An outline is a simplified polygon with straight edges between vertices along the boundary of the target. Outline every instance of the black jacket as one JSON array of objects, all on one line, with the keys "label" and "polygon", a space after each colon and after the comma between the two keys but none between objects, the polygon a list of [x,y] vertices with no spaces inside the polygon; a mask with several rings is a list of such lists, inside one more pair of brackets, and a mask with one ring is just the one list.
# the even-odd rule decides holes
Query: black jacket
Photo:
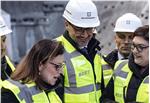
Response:
[{"label": "black jacket", "polygon": [[[125,99],[125,103],[129,103],[130,102],[136,101],[136,95],[139,87],[144,78],[149,75],[149,66],[150,65],[146,66],[146,70],[141,74],[140,72],[141,68],[139,65],[135,64],[133,55],[131,54],[129,57],[129,63],[128,61],[129,68],[133,74],[131,78],[127,89],[127,93],[125,94],[127,94]],[[105,101],[105,100],[108,102],[102,102],[105,103],[109,103],[109,100],[115,100],[114,97],[114,84],[113,79],[111,79],[105,90],[103,95],[101,99],[101,101]]]},{"label": "black jacket", "polygon": [[112,67],[113,70],[115,64],[118,59],[118,50],[116,49],[114,50],[105,57],[106,56],[103,56],[104,60]]},{"label": "black jacket", "polygon": [[19,103],[18,99],[16,97],[13,93],[13,92],[10,91],[10,90],[3,88],[1,90],[1,103]]}]

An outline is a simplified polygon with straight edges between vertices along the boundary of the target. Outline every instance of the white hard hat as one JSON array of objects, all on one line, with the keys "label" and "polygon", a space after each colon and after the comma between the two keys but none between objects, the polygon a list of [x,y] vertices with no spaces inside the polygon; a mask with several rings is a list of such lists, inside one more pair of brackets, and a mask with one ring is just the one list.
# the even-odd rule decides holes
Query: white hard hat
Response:
[{"label": "white hard hat", "polygon": [[88,27],[96,27],[100,25],[100,22],[98,16],[97,9],[94,3],[90,0],[70,0],[67,5],[64,12],[63,17],[71,23],[76,26],[85,28]]},{"label": "white hard hat", "polygon": [[0,36],[2,36],[8,34],[12,32],[13,31],[9,29],[6,24],[3,18],[2,17],[1,15],[0,18]]},{"label": "white hard hat", "polygon": [[137,16],[132,13],[127,13],[117,19],[116,24],[114,30],[114,32],[134,32],[138,27],[142,26],[142,22],[141,21]]}]

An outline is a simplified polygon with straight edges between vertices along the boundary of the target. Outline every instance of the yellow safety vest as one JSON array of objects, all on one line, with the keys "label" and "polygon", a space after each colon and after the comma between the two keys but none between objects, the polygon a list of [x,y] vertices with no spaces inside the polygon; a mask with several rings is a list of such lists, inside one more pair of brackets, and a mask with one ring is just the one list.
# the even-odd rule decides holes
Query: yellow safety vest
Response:
[{"label": "yellow safety vest", "polygon": [[6,61],[10,67],[13,72],[15,69],[14,65],[13,65],[8,56],[5,56],[6,60]]},{"label": "yellow safety vest", "polygon": [[103,59],[101,60],[103,61],[101,61],[103,65],[102,64],[103,75],[104,79],[104,83],[105,87],[106,87],[110,80],[112,76],[113,72],[113,70],[109,64]]},{"label": "yellow safety vest", "polygon": [[53,91],[52,91],[47,95],[44,91],[37,88],[34,82],[29,84],[22,84],[17,81],[11,80],[13,79],[10,79],[3,81],[2,87],[9,90],[13,92],[17,99],[18,99],[19,103],[62,103],[60,99],[57,94]]},{"label": "yellow safety vest", "polygon": [[[62,36],[59,37],[55,40],[61,41],[65,49],[64,57],[66,64],[66,65],[64,69],[64,78],[65,76],[64,83],[64,102],[67,103],[99,103],[99,99],[101,96],[101,83],[102,71],[101,56],[98,54],[97,53],[94,59],[94,71],[92,66],[90,62],[79,52]],[[94,80],[94,75],[93,71],[96,74],[96,80]]]},{"label": "yellow safety vest", "polygon": [[[15,69],[14,65],[13,65],[8,56],[5,55],[5,58],[7,63],[10,67],[13,72]],[[0,89],[2,86],[2,82],[3,82],[0,77]]]},{"label": "yellow safety vest", "polygon": [[136,101],[140,102],[140,103],[144,102],[145,103],[149,103],[149,76],[145,77],[145,78],[141,84],[138,90]]},{"label": "yellow safety vest", "polygon": [[[124,99],[126,96],[128,86],[133,73],[130,70],[128,66],[127,60],[121,60],[123,61],[118,61],[115,66],[114,77],[114,91],[115,101],[121,103],[125,103]],[[147,76],[142,82],[139,88],[136,96],[136,101],[134,102],[143,103],[149,103],[149,76]]]}]

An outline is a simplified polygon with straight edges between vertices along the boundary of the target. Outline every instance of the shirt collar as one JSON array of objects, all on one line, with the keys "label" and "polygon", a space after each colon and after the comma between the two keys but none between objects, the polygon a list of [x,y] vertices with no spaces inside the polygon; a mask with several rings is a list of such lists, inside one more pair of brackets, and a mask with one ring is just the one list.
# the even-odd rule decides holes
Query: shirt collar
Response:
[{"label": "shirt collar", "polygon": [[118,60],[122,60],[125,59],[120,53],[118,50]]}]

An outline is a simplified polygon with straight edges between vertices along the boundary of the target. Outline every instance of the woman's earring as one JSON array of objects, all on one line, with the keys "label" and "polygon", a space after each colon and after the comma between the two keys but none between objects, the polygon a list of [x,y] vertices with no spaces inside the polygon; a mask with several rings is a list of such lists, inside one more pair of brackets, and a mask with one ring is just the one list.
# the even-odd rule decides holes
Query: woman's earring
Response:
[{"label": "woman's earring", "polygon": [[40,71],[39,74],[40,76]]}]

